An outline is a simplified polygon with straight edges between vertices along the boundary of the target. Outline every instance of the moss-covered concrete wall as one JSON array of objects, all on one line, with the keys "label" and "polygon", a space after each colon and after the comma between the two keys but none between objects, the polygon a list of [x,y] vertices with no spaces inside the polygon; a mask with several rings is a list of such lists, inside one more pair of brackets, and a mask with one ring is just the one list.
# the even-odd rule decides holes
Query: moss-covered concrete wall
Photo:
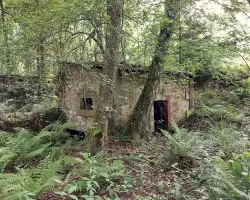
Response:
[{"label": "moss-covered concrete wall", "polygon": [[[73,122],[76,129],[86,130],[92,126],[92,117],[95,111],[99,87],[100,87],[100,81],[105,81],[101,73],[101,69],[84,69],[78,65],[73,67],[68,67],[64,68],[64,72],[60,75],[58,80],[59,84],[58,89],[59,103],[64,108],[69,120]],[[118,76],[116,88],[114,124],[117,127],[124,125],[132,111],[142,91],[146,79],[146,75],[130,74],[129,73]],[[169,104],[169,107],[172,119],[178,121],[186,117],[187,111],[190,110],[189,91],[188,84],[178,83],[174,81],[169,81],[167,77],[163,77],[160,83],[160,86],[156,94],[155,100],[168,100]],[[80,110],[80,102],[82,98],[89,98],[93,99],[93,109],[84,111]],[[149,122],[148,125],[148,129],[154,131],[154,111],[153,106],[148,117]]]}]

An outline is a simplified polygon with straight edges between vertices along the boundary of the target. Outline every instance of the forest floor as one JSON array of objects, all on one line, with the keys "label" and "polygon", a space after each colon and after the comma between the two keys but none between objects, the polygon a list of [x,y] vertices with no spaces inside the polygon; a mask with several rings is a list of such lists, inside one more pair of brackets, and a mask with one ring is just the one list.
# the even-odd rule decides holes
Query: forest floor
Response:
[{"label": "forest floor", "polygon": [[[141,146],[138,147],[138,144],[130,142],[117,139],[110,139],[108,147],[109,159],[112,160],[116,159],[123,160],[125,164],[126,170],[131,178],[134,189],[128,193],[120,193],[119,198],[123,200],[148,199],[146,198],[161,199],[163,196],[170,200],[172,199],[169,191],[174,188],[174,184],[176,176],[173,172],[164,170],[156,166],[154,159],[156,159],[156,155],[153,154],[152,149]],[[83,152],[87,149],[85,147],[82,143],[64,149],[65,154],[76,158],[80,156],[79,152]],[[45,192],[36,199],[43,200],[59,200],[72,199],[63,197],[53,192]],[[157,144],[160,149],[160,143],[155,140],[154,142],[151,141],[150,146]],[[103,198],[103,199],[108,197],[108,194],[100,194]],[[164,184],[160,185],[158,184],[164,181]]]}]

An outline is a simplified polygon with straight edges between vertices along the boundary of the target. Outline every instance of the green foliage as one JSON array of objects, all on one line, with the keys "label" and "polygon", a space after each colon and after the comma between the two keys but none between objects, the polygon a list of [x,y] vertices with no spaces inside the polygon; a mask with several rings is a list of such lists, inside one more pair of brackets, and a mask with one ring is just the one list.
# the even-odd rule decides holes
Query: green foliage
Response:
[{"label": "green foliage", "polygon": [[43,118],[43,119],[50,122],[51,123],[53,123],[57,121],[58,120],[65,118],[65,114],[63,110],[59,107],[53,107],[49,109],[45,112],[44,111]]},{"label": "green foliage", "polygon": [[5,146],[7,141],[9,138],[11,134],[7,132],[0,131],[0,147],[1,147]]},{"label": "green foliage", "polygon": [[31,160],[39,157],[43,155],[51,144],[51,143],[47,141],[50,136],[50,132],[44,132],[38,135],[33,135],[26,130],[22,130],[15,136],[9,136],[6,141],[5,145],[0,148],[0,166],[1,170],[2,170],[12,165],[21,164],[21,162]]},{"label": "green foliage", "polygon": [[212,175],[209,184],[210,182],[211,197],[215,196],[220,198],[227,199],[249,199],[249,195],[250,189],[249,185],[250,181],[250,152],[246,151],[241,154],[233,154],[233,160],[227,161],[225,161],[218,157],[217,158],[214,166],[215,170],[214,174]]},{"label": "green foliage", "polygon": [[62,167],[63,157],[57,158],[54,154],[50,154],[35,167],[30,168],[26,169],[20,169],[16,174],[10,173],[0,174],[0,196],[1,198],[14,200],[31,199],[39,195],[43,192],[50,186],[54,185],[59,177],[58,172],[62,171]]},{"label": "green foliage", "polygon": [[215,89],[213,90],[208,90],[204,92],[201,92],[197,93],[196,98],[197,103],[196,104],[195,115],[196,115],[201,118],[207,118],[213,121],[219,121],[223,120],[228,123],[239,123],[239,124],[243,122],[244,116],[239,108],[237,108],[237,103],[238,105],[239,100],[237,96],[232,96],[229,91],[223,91]]},{"label": "green foliage", "polygon": [[238,128],[232,125],[225,125],[223,121],[222,121],[220,126],[211,126],[210,124],[210,133],[212,133],[211,142],[212,143],[214,148],[211,150],[218,154],[222,157],[227,158],[231,156],[233,152],[238,153],[242,151],[242,150],[246,148],[248,139],[246,134],[242,133],[236,129]]},{"label": "green foliage", "polygon": [[[206,116],[210,117],[215,120],[226,119],[228,121],[236,121],[238,120],[234,120],[233,117],[234,115],[234,118],[238,116],[239,116],[240,119],[240,114],[241,114],[239,110],[235,106],[231,105],[225,105],[215,104],[217,105],[209,106],[202,106],[196,113],[203,112],[203,115]],[[202,114],[199,115],[202,116]]]},{"label": "green foliage", "polygon": [[238,103],[237,101],[238,105],[240,105],[238,104],[243,105],[248,104],[249,106],[250,100],[250,90],[249,86],[247,87],[238,87],[234,90],[229,93],[231,94],[233,98],[237,98],[238,99]]},{"label": "green foliage", "polygon": [[[51,66],[55,61],[67,59],[70,60],[103,61],[103,57],[102,46],[104,42],[104,26],[107,22],[108,18],[106,14],[106,1],[100,0],[91,1],[87,0],[82,1],[78,0],[71,1],[57,0],[46,0],[39,2],[32,0],[28,2],[21,0],[9,0],[4,2],[4,6],[6,10],[6,18],[8,42],[11,48],[4,43],[4,30],[0,31],[1,36],[0,38],[1,50],[0,59],[3,67],[2,71],[5,73],[9,70],[6,65],[6,52],[10,52],[11,64],[14,69],[10,73],[29,74],[34,74],[36,70],[35,61],[39,55],[38,45],[43,45],[46,64],[46,70],[42,70],[44,74],[49,77],[55,72],[55,68]],[[216,71],[222,62],[226,62],[225,57],[230,57],[230,61],[235,57],[240,57],[235,52],[241,52],[244,48],[237,49],[236,42],[243,42],[238,38],[243,38],[248,42],[247,32],[241,31],[242,27],[237,29],[237,34],[232,31],[234,25],[242,23],[232,19],[231,15],[227,14],[223,21],[216,13],[206,12],[210,9],[203,9],[196,6],[188,6],[190,1],[182,1],[180,6],[182,10],[181,15],[177,17],[174,29],[173,39],[170,43],[170,54],[169,59],[173,62],[167,62],[168,66],[177,69],[193,71],[199,68],[216,68],[212,71]],[[153,54],[160,23],[169,23],[169,19],[164,22],[162,12],[164,9],[164,3],[158,3],[154,4],[149,2],[133,1],[135,2],[124,2],[123,7],[124,18],[123,19],[122,52],[124,57],[132,63],[139,63],[143,65],[149,65]],[[215,24],[215,27],[223,26],[225,31],[228,27],[231,31],[226,33],[222,38],[213,33],[218,30],[211,28],[211,23]],[[179,6],[173,6],[174,8],[179,9]],[[245,50],[244,54],[249,52]],[[229,25],[226,21],[230,21]]]},{"label": "green foliage", "polygon": [[[44,84],[40,86],[39,80],[38,80],[36,76],[4,76],[3,83],[0,88],[0,102],[5,103],[5,106],[14,107],[16,112],[16,110],[29,112],[36,109],[37,107],[50,108],[54,106],[56,106],[55,101],[55,97],[50,94],[54,91],[52,85]],[[39,88],[39,93],[38,91]]]},{"label": "green foliage", "polygon": [[[125,167],[122,161],[119,160],[109,163],[109,161],[102,157],[98,156],[90,157],[90,155],[85,153],[81,153],[82,158],[76,158],[76,160],[80,165],[78,169],[73,172],[81,176],[79,179],[72,182],[69,181],[69,175],[64,182],[66,185],[63,192],[56,192],[63,196],[68,196],[74,199],[78,199],[78,197],[82,197],[85,199],[102,199],[96,194],[102,192],[107,193],[112,197],[117,197],[118,192],[127,192],[132,189],[132,185],[130,185],[128,181],[128,177],[125,171]],[[83,194],[85,195],[74,195],[73,193]]]},{"label": "green foliage", "polygon": [[7,133],[0,134],[0,140],[2,144],[0,148],[0,169],[3,170],[9,167],[17,166],[18,165],[25,166],[28,161],[33,161],[37,159],[40,159],[47,155],[51,151],[56,147],[52,147],[68,138],[68,135],[64,133],[64,129],[69,126],[70,123],[65,123],[67,124],[59,125],[59,124],[54,126],[54,131],[48,131],[44,130],[37,134],[32,133],[27,130],[23,129],[19,132],[15,134],[5,134]]},{"label": "green foliage", "polygon": [[72,122],[68,122],[61,124],[60,122],[56,122],[56,123],[48,125],[48,126],[41,130],[39,134],[44,133],[50,133],[50,136],[48,141],[52,143],[53,143],[54,146],[58,144],[64,143],[69,140],[69,134],[65,132],[66,127],[67,128],[70,128],[72,126]]},{"label": "green foliage", "polygon": [[168,151],[166,153],[166,158],[163,159],[166,160],[171,164],[178,163],[179,167],[181,168],[190,167],[193,165],[194,159],[195,158],[199,155],[199,147],[198,142],[199,144],[199,138],[191,133],[189,135],[185,130],[179,129],[179,128],[175,122],[173,122],[172,125],[174,129],[175,133],[175,134],[171,135],[170,133],[164,130],[162,130],[162,132],[167,139],[166,146],[168,147]]}]

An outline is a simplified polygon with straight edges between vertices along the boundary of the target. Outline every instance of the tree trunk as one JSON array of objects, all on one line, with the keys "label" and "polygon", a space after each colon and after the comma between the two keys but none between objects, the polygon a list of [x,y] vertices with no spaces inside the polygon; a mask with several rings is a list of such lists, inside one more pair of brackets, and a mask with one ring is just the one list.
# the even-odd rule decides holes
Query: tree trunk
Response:
[{"label": "tree trunk", "polygon": [[37,47],[37,74],[39,78],[39,81],[42,82],[44,78],[45,74],[45,53],[44,40],[41,39],[38,44]]},{"label": "tree trunk", "polygon": [[109,20],[107,24],[105,40],[106,44],[106,49],[104,53],[104,58],[103,79],[100,86],[98,97],[98,101],[97,110],[93,120],[93,127],[90,132],[90,150],[92,155],[96,154],[97,152],[102,151],[107,155],[107,145],[108,133],[110,128],[110,124],[113,112],[113,105],[115,89],[117,74],[117,69],[119,57],[120,32],[121,14],[121,0],[107,0],[107,13],[109,17]]},{"label": "tree trunk", "polygon": [[182,27],[181,20],[181,16],[179,13],[179,30],[177,31],[179,31],[178,35],[179,43],[179,65],[181,66],[183,64],[182,59]]},{"label": "tree trunk", "polygon": [[3,0],[0,0],[1,15],[2,23],[3,36],[5,49],[5,56],[6,66],[8,74],[10,74],[14,71],[13,70],[11,63],[10,54],[9,44],[8,33],[6,21],[5,9],[3,4]]},{"label": "tree trunk", "polygon": [[44,39],[40,39],[40,40],[37,46],[37,74],[39,82],[38,93],[39,97],[41,95],[42,85],[44,82],[46,76],[45,72],[46,74],[45,67],[45,48]]},{"label": "tree trunk", "polygon": [[133,137],[139,135],[142,137],[145,136],[147,124],[148,115],[155,97],[155,94],[158,88],[161,76],[163,71],[165,59],[167,55],[168,48],[167,44],[171,39],[174,25],[176,21],[177,11],[177,6],[180,0],[166,0],[165,7],[165,15],[164,13],[165,19],[162,23],[160,28],[160,32],[159,34],[154,56],[153,56],[151,65],[149,68],[149,73],[145,84],[142,92],[136,104],[132,114],[129,119],[125,127],[124,131],[124,135]]}]

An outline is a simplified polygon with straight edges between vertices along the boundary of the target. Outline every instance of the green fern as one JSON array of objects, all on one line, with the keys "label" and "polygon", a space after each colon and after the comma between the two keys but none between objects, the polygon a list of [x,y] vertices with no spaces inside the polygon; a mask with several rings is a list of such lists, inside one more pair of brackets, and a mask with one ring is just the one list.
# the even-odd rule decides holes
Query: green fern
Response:
[{"label": "green fern", "polygon": [[4,134],[0,135],[0,142],[4,140],[3,144],[0,149],[0,170],[2,171],[6,168],[29,162],[36,159],[40,159],[46,156],[52,149],[51,145],[55,147],[55,145],[68,139],[68,135],[64,131],[65,128],[70,126],[72,123],[66,123],[64,124],[54,124],[54,131],[47,131],[46,129],[42,130],[39,134],[32,133],[27,130],[23,129],[15,135],[8,134]]},{"label": "green fern", "polygon": [[48,142],[47,142],[49,137],[50,137],[49,133],[45,132],[40,133],[42,134],[34,135],[25,130],[22,130],[21,132],[16,135],[16,137],[10,137],[7,139],[6,146],[0,148],[0,169],[5,169],[6,167],[30,160],[40,156],[47,151],[48,147],[52,144]]},{"label": "green fern", "polygon": [[249,182],[248,177],[244,177],[241,172],[237,173],[238,169],[234,167],[233,163],[236,163],[240,165],[238,162],[234,162],[228,163],[230,162],[225,161],[219,157],[216,157],[214,168],[215,172],[211,175],[208,184],[209,182],[209,188],[211,192],[211,199],[213,196],[218,197],[225,199],[239,199],[239,200],[243,199],[249,200],[249,198],[247,190],[249,190]]},{"label": "green fern", "polygon": [[0,147],[2,147],[6,145],[6,141],[11,137],[11,134],[7,132],[1,131],[0,132]]},{"label": "green fern", "polygon": [[213,150],[218,153],[225,158],[227,158],[231,157],[232,153],[239,153],[244,149],[246,148],[247,144],[247,143],[244,137],[242,137],[242,133],[240,131],[239,132],[235,126],[229,124],[225,124],[223,120],[222,119],[220,126],[215,126],[210,124],[209,131],[212,135],[211,141],[214,145],[214,148],[210,150]]},{"label": "green fern", "polygon": [[59,143],[63,143],[67,140],[69,139],[69,135],[65,131],[66,128],[70,128],[72,126],[72,122],[67,122],[63,124],[62,124],[58,122],[53,124],[52,124],[44,128],[41,132],[48,132],[48,129],[50,129],[53,131],[49,131],[50,135],[50,142],[54,143],[55,144]]},{"label": "green fern", "polygon": [[39,195],[43,192],[49,187],[55,184],[56,180],[60,178],[58,172],[62,171],[62,165],[63,157],[57,160],[53,160],[53,155],[49,155],[43,160],[35,167],[27,169],[21,169],[18,173],[14,174],[0,174],[0,198],[15,200],[16,199],[22,199],[23,195],[25,195],[30,198]]},{"label": "green fern", "polygon": [[179,129],[179,128],[175,122],[173,122],[172,125],[175,131],[175,134],[171,135],[168,131],[162,130],[161,130],[164,135],[167,139],[167,144],[165,145],[169,148],[166,154],[166,160],[167,160],[172,164],[175,162],[179,162],[181,160],[188,161],[189,159],[191,165],[192,165],[193,159],[199,155],[199,147],[198,142],[199,144],[200,140],[197,136],[192,134],[188,134],[183,130]]}]

